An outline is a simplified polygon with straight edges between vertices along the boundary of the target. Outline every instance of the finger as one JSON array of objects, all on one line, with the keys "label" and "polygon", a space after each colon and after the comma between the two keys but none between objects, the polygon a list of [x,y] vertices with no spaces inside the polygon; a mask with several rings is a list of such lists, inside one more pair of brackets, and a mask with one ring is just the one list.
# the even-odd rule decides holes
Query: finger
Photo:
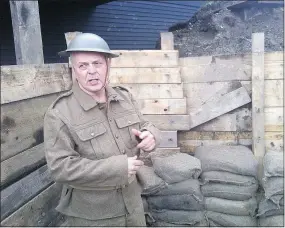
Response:
[{"label": "finger", "polygon": [[136,171],[129,171],[128,174],[131,175],[135,175],[136,173]]},{"label": "finger", "polygon": [[142,132],[136,129],[131,129],[132,133],[137,136],[139,136]]},{"label": "finger", "polygon": [[135,166],[140,166],[144,165],[143,161],[139,160],[135,160],[133,164]]},{"label": "finger", "polygon": [[150,142],[145,145],[144,150],[147,150],[155,145],[155,141],[153,140],[150,141]]},{"label": "finger", "polygon": [[150,151],[154,149],[155,145],[156,144],[154,144],[150,146],[145,149],[145,151]]},{"label": "finger", "polygon": [[150,144],[154,142],[154,138],[150,136],[151,137],[148,137],[144,139],[143,140],[142,142],[137,145],[137,147],[142,149],[146,147]]},{"label": "finger", "polygon": [[132,157],[128,157],[128,159],[132,160],[136,160],[137,159],[137,155],[136,155]]}]

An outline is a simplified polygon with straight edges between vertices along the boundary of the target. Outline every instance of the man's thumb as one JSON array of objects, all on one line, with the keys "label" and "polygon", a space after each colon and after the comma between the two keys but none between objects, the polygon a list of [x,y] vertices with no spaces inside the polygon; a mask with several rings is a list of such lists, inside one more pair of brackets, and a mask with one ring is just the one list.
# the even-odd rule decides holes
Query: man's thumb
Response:
[{"label": "man's thumb", "polygon": [[137,136],[138,136],[142,133],[141,132],[135,129],[132,129],[132,133]]}]

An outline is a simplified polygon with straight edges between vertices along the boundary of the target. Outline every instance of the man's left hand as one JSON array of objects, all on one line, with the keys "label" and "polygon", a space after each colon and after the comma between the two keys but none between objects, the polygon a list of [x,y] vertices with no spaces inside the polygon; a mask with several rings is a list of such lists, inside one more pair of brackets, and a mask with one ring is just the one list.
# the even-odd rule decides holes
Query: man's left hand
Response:
[{"label": "man's left hand", "polygon": [[141,132],[141,131],[134,129],[132,129],[132,133],[136,136],[143,140],[137,145],[137,148],[139,148],[145,151],[150,151],[154,149],[156,143],[155,140],[154,136],[149,131],[145,131]]}]

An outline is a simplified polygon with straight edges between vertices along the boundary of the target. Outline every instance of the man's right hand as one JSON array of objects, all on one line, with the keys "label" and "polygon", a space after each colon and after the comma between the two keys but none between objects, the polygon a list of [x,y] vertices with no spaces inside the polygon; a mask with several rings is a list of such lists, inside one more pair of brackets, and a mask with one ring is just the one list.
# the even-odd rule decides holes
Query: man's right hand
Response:
[{"label": "man's right hand", "polygon": [[128,177],[132,176],[130,175],[135,175],[137,171],[140,167],[144,165],[144,164],[141,160],[137,160],[137,156],[133,156],[135,157],[128,157]]}]

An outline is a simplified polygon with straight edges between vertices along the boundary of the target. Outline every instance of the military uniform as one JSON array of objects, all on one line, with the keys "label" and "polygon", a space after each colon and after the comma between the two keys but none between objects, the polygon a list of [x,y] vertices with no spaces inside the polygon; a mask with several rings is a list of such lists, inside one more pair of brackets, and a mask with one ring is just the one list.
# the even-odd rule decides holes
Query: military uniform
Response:
[{"label": "military uniform", "polygon": [[128,178],[128,163],[127,158],[136,155],[139,149],[135,147],[138,143],[130,129],[148,130],[154,135],[157,147],[160,140],[160,132],[153,124],[144,120],[131,94],[125,89],[121,87],[106,87],[107,101],[105,106],[96,102],[92,97],[81,90],[77,82],[74,83],[72,90],[60,96],[49,108],[46,113],[44,123],[44,138],[46,159],[51,174],[55,181],[63,183],[63,188],[59,204],[56,209],[62,213],[69,216],[73,224],[79,226],[84,223],[94,226],[111,225],[145,226],[141,196],[141,189],[136,177]]}]

